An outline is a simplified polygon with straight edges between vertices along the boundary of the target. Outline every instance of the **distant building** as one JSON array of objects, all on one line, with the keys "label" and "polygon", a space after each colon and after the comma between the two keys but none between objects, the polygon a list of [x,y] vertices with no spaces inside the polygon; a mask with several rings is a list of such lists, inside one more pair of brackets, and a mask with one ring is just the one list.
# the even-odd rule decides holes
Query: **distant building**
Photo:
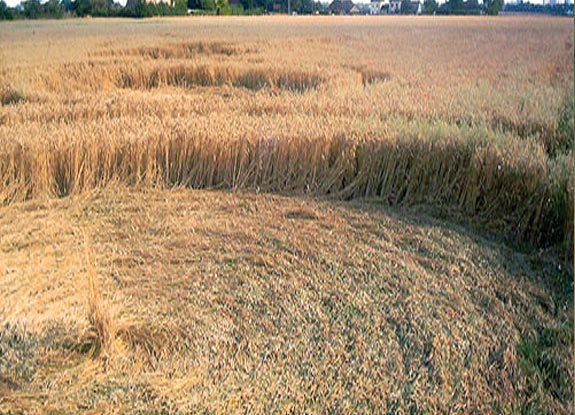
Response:
[{"label": "distant building", "polygon": [[334,0],[328,7],[328,11],[333,14],[344,15],[359,14],[360,10],[358,6],[354,4],[351,0]]},{"label": "distant building", "polygon": [[[371,0],[370,5],[370,14],[374,15],[385,14],[399,14],[402,12],[401,8],[402,0]],[[409,7],[405,14],[421,14],[422,10],[422,3],[418,0],[409,1]]]}]

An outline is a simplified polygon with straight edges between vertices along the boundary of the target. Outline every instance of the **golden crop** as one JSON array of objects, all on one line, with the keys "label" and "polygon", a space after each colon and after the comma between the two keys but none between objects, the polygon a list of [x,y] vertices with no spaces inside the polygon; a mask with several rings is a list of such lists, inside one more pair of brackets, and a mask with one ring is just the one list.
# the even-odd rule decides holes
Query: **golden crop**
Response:
[{"label": "golden crop", "polygon": [[249,28],[250,20],[239,18],[223,21],[213,19],[42,23],[30,28],[11,24],[2,26],[2,108],[0,115],[0,192],[5,203],[46,194],[61,196],[115,182],[169,186],[256,188],[268,191],[296,191],[352,197],[377,196],[390,203],[429,203],[454,207],[494,228],[537,243],[555,243],[572,230],[568,191],[572,168],[571,145],[558,128],[560,110],[572,98],[573,80],[572,28],[567,20],[538,18],[486,20],[482,19],[302,19],[256,18],[257,31]]}]

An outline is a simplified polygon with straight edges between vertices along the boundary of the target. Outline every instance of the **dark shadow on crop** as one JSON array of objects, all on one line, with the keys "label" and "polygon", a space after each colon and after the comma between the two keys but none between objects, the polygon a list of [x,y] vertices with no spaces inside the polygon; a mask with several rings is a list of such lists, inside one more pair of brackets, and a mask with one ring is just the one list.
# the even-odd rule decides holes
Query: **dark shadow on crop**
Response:
[{"label": "dark shadow on crop", "polygon": [[241,49],[238,47],[227,43],[217,42],[187,42],[162,46],[149,47],[147,46],[129,49],[113,50],[107,50],[97,53],[96,56],[112,56],[116,57],[127,56],[138,56],[147,59],[157,60],[178,59],[192,59],[199,56],[214,55],[219,55],[229,57],[247,52],[251,52],[251,49]]},{"label": "dark shadow on crop", "polygon": [[322,77],[315,73],[307,71],[290,71],[267,68],[256,68],[240,69],[231,67],[210,65],[199,65],[189,66],[181,65],[170,67],[162,67],[150,69],[134,68],[125,68],[119,71],[116,80],[116,85],[122,88],[141,89],[152,89],[164,86],[184,88],[221,86],[228,85],[256,91],[266,88],[275,88],[304,94],[306,91],[318,89],[324,81]]}]

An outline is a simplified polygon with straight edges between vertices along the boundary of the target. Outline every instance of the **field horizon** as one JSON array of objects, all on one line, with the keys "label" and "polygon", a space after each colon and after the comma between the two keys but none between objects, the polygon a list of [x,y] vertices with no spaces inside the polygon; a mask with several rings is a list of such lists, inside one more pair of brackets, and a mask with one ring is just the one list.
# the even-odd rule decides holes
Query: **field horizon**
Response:
[{"label": "field horizon", "polygon": [[418,413],[573,413],[573,230],[574,204],[573,119],[574,35],[572,19],[544,17],[239,17],[225,18],[81,19],[0,24],[0,329],[0,413]]}]

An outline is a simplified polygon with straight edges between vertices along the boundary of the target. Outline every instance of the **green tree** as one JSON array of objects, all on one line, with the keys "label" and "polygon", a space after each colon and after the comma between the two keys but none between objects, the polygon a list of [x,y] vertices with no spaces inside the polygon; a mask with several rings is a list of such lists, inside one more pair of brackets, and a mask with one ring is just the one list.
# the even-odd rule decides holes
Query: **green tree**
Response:
[{"label": "green tree", "polygon": [[110,15],[113,4],[113,0],[89,0],[91,5],[91,15],[93,16],[106,17]]},{"label": "green tree", "polygon": [[40,17],[42,8],[39,0],[27,0],[22,3],[24,16],[29,19],[36,19]]},{"label": "green tree", "polygon": [[[291,9],[299,14],[310,14],[315,10],[315,6],[312,0],[291,0]],[[286,9],[287,9],[287,4],[285,5]]]},{"label": "green tree", "polygon": [[254,8],[255,7],[255,3],[254,0],[240,0],[240,3],[245,10],[249,10]]},{"label": "green tree", "polygon": [[188,0],[188,8],[193,9],[199,9],[207,11],[213,11],[217,8],[216,7],[214,0]]},{"label": "green tree", "polygon": [[60,0],[48,0],[43,6],[44,12],[43,14],[48,17],[53,18],[62,18],[64,13],[64,10],[60,2]]},{"label": "green tree", "polygon": [[153,8],[148,5],[145,0],[137,0],[135,3],[133,13],[133,17],[143,18],[146,17],[151,17],[153,14]]},{"label": "green tree", "polygon": [[448,0],[447,5],[448,3],[449,10],[451,14],[463,14],[464,9],[463,0]]},{"label": "green tree", "polygon": [[93,14],[92,13],[92,5],[90,1],[91,0],[75,0],[73,4],[73,9],[77,16],[82,17]]},{"label": "green tree", "polygon": [[484,5],[486,14],[491,15],[498,15],[499,11],[501,11],[505,2],[502,0],[485,0]]},{"label": "green tree", "polygon": [[215,2],[216,14],[219,15],[231,15],[231,9],[229,5],[227,0],[216,0]]},{"label": "green tree", "polygon": [[437,11],[438,5],[438,4],[436,0],[425,0],[423,6],[423,13],[425,14],[432,15]]},{"label": "green tree", "polygon": [[14,17],[12,11],[3,0],[0,0],[0,20],[13,20]]},{"label": "green tree", "polygon": [[211,11],[215,11],[216,7],[215,1],[213,0],[201,0],[202,9],[204,10]]},{"label": "green tree", "polygon": [[410,14],[416,14],[418,10],[416,9],[418,8],[417,4],[413,3],[409,0],[402,0],[400,7],[400,13],[405,15]]},{"label": "green tree", "polygon": [[239,3],[232,6],[231,7],[232,15],[242,15],[246,14],[244,10],[244,8],[241,3]]},{"label": "green tree", "polygon": [[188,7],[187,0],[175,0],[174,10],[174,14],[179,15],[186,15],[187,13]]},{"label": "green tree", "polygon": [[69,13],[73,11],[73,5],[74,7],[72,0],[62,0],[61,3],[62,9],[63,7],[64,12]]},{"label": "green tree", "polygon": [[400,13],[403,14],[409,14],[410,12],[411,7],[410,2],[409,0],[402,0],[401,2],[400,9]]}]

